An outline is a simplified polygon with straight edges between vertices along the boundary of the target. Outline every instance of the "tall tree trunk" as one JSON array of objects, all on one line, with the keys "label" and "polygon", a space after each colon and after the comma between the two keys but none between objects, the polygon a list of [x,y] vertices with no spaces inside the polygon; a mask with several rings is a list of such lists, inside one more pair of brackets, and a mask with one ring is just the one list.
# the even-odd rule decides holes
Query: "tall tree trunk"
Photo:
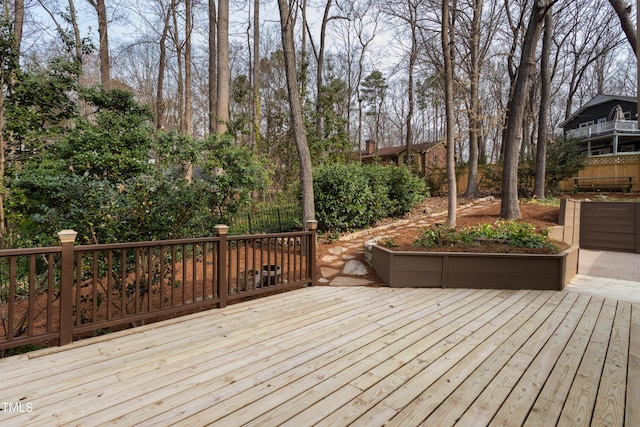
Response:
[{"label": "tall tree trunk", "polygon": [[[192,0],[185,0],[185,56],[184,63],[185,69],[185,83],[184,120],[184,133],[188,136],[193,136],[192,109],[192,65],[191,61],[192,47],[192,31],[193,27],[192,12]],[[193,179],[193,164],[189,161],[186,172],[186,179],[190,181]]]},{"label": "tall tree trunk", "polygon": [[448,210],[447,225],[452,228],[456,227],[457,219],[457,183],[455,173],[455,169],[454,116],[453,59],[452,28],[450,28],[450,9],[449,0],[444,0],[442,4],[442,24],[441,39],[443,52],[444,70],[445,105],[446,125],[445,142],[447,151],[446,158],[447,179],[448,187]]},{"label": "tall tree trunk", "polygon": [[24,24],[25,13],[24,4],[24,0],[14,0],[14,11],[13,9],[14,17],[13,21],[14,23],[14,44],[17,54],[20,55]]},{"label": "tall tree trunk", "polygon": [[230,91],[229,47],[229,0],[219,0],[218,7],[218,29],[217,34],[218,48],[217,71],[217,105],[216,112],[218,120],[216,130],[217,134],[222,134],[226,133],[229,119]]},{"label": "tall tree trunk", "polygon": [[480,105],[479,92],[480,58],[480,41],[481,21],[483,5],[482,0],[474,0],[473,5],[473,15],[471,31],[470,50],[471,71],[470,86],[469,132],[469,152],[468,171],[467,188],[464,197],[469,198],[474,198],[478,196],[478,182],[479,138],[480,127],[479,112]]},{"label": "tall tree trunk", "polygon": [[293,11],[293,5],[289,4],[287,0],[278,0],[280,15],[282,40],[290,108],[294,139],[296,144],[300,163],[300,177],[302,189],[303,219],[304,226],[306,227],[307,221],[315,219],[314,197],[311,159],[302,114],[302,105],[298,88],[297,72],[295,56],[295,49],[293,35],[294,30]]},{"label": "tall tree trunk", "polygon": [[82,44],[79,27],[77,22],[77,18],[75,9],[75,5],[73,0],[68,0],[69,8],[69,16],[72,24],[74,35],[74,42],[75,54],[78,65],[81,66],[82,62]]},{"label": "tall tree trunk", "polygon": [[545,17],[543,43],[541,55],[541,95],[538,124],[538,133],[536,155],[536,165],[534,191],[534,196],[539,199],[545,199],[546,156],[546,149],[548,140],[549,114],[551,95],[551,75],[550,58],[553,41],[553,15],[551,6]]},{"label": "tall tree trunk", "polygon": [[106,9],[105,0],[87,0],[93,6],[97,13],[98,21],[99,43],[100,80],[103,87],[109,90],[110,84],[110,59],[109,54],[108,31],[107,13]]},{"label": "tall tree trunk", "polygon": [[184,46],[180,37],[178,17],[179,16],[178,11],[177,4],[180,0],[173,0],[172,3],[174,7],[172,16],[173,22],[173,41],[176,52],[177,70],[177,93],[178,129],[179,132],[185,132],[184,101],[185,97],[184,96],[184,57],[183,52]]},{"label": "tall tree trunk", "polygon": [[215,0],[208,0],[209,25],[208,40],[208,46],[209,50],[208,55],[208,104],[209,112],[208,116],[209,121],[208,126],[209,134],[214,134],[216,130],[217,93],[217,46],[216,42],[217,26],[217,17]]},{"label": "tall tree trunk", "polygon": [[159,130],[163,129],[164,125],[164,114],[165,110],[164,99],[164,84],[166,65],[166,41],[168,36],[169,26],[169,22],[174,5],[173,1],[168,8],[164,17],[163,28],[159,44],[160,53],[159,58],[158,73],[155,105],[156,121],[156,129]]},{"label": "tall tree trunk", "polygon": [[193,26],[192,13],[192,0],[185,0],[185,52],[184,56],[185,78],[185,94],[184,117],[185,124],[184,129],[186,135],[192,136],[193,132],[192,115],[192,65],[191,61],[192,49],[192,30]]},{"label": "tall tree trunk", "polygon": [[637,47],[638,41],[637,32],[631,14],[632,6],[628,4],[625,0],[609,0],[610,5],[611,4],[619,18],[621,25],[621,27],[633,51],[637,55]]},{"label": "tall tree trunk", "polygon": [[418,49],[417,28],[418,24],[417,19],[418,12],[417,7],[414,7],[409,0],[407,5],[410,14],[411,38],[411,45],[409,57],[408,84],[407,90],[408,94],[408,109],[406,117],[405,163],[409,168],[411,165],[411,150],[413,135],[413,131],[412,122],[414,110],[414,85],[413,81],[414,77],[414,70],[417,59]]},{"label": "tall tree trunk", "polygon": [[260,7],[260,0],[254,0],[253,33],[253,116],[253,140],[255,149],[258,153],[260,148],[261,134],[260,126],[261,120],[261,112],[260,81],[260,15],[259,11]]},{"label": "tall tree trunk", "polygon": [[[5,123],[4,110],[5,95],[10,93],[15,82],[15,73],[17,65],[19,62],[23,28],[24,22],[24,0],[14,0],[13,19],[13,44],[10,55],[0,55],[0,248],[6,248],[6,220],[4,207],[6,198],[8,194],[8,190],[5,185],[6,161],[6,153],[9,143],[5,136],[4,127]],[[2,12],[4,19],[8,22],[10,18],[9,8],[6,4]]]},{"label": "tall tree trunk", "polygon": [[521,52],[521,56],[514,88],[508,106],[508,114],[503,144],[504,150],[502,181],[502,199],[500,216],[505,219],[519,219],[521,216],[518,203],[518,163],[525,110],[529,93],[529,88],[532,70],[535,64],[535,51],[540,35],[544,16],[550,6],[554,2],[541,0],[534,3],[529,20]]},{"label": "tall tree trunk", "polygon": [[324,102],[322,101],[324,61],[326,41],[326,30],[329,18],[329,14],[332,4],[332,0],[326,0],[325,8],[321,25],[320,42],[317,58],[316,79],[317,100],[316,105],[316,138],[321,141],[323,137],[323,120]]}]

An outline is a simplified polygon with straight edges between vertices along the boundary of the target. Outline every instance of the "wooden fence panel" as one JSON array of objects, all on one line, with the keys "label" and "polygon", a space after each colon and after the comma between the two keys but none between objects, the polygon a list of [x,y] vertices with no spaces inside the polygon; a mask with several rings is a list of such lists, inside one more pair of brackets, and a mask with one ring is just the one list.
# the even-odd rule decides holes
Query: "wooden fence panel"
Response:
[{"label": "wooden fence panel", "polygon": [[585,249],[605,250],[623,252],[640,253],[639,234],[640,229],[639,218],[640,203],[620,202],[590,202],[581,204],[580,246]]},{"label": "wooden fence panel", "polygon": [[[640,191],[640,156],[636,155],[621,155],[617,156],[604,156],[588,157],[586,168],[579,172],[577,178],[585,179],[592,178],[625,177],[632,177],[632,192],[636,192]],[[568,191],[572,190],[574,186],[574,179],[569,179],[561,182],[561,189]]]}]

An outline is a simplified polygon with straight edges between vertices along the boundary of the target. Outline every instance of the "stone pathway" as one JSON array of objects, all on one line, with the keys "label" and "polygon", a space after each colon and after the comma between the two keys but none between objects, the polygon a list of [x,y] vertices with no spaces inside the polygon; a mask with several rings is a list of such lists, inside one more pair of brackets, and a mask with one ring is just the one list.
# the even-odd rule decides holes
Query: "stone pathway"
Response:
[{"label": "stone pathway", "polygon": [[[337,242],[327,243],[319,243],[319,245],[330,246],[325,255],[317,261],[320,274],[319,284],[331,286],[361,286],[378,284],[382,285],[375,272],[364,260],[364,243],[371,240],[380,241],[386,239],[392,239],[400,234],[415,233],[424,227],[446,220],[446,212],[418,215],[412,218],[399,220],[389,224],[341,236]],[[460,206],[457,211],[471,212],[499,202],[491,197],[474,200],[471,204]]]}]

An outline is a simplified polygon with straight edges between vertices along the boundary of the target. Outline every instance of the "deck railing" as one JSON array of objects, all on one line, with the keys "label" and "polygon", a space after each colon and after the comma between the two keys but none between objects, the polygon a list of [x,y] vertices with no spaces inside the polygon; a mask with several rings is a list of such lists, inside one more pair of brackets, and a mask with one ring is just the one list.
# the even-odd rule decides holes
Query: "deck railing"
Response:
[{"label": "deck railing", "polygon": [[590,136],[602,134],[614,131],[629,133],[634,132],[640,132],[638,128],[638,122],[629,120],[618,120],[614,121],[609,121],[595,124],[576,129],[573,129],[566,132],[566,138],[574,138],[581,139],[590,137]]},{"label": "deck railing", "polygon": [[217,226],[217,237],[133,243],[78,246],[74,244],[75,232],[60,232],[61,245],[57,247],[0,251],[0,312],[1,316],[0,351],[25,345],[47,343],[69,344],[77,337],[89,336],[112,328],[149,322],[201,309],[223,307],[233,301],[313,284],[315,267],[315,222],[308,223],[308,231],[257,235],[227,236],[228,226]]}]

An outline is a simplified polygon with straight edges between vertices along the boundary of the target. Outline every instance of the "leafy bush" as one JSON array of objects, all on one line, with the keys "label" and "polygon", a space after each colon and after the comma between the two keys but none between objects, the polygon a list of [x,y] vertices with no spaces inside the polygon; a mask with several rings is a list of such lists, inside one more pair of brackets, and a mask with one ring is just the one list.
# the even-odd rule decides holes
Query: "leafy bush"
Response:
[{"label": "leafy bush", "polygon": [[391,168],[373,164],[362,166],[362,171],[374,196],[375,204],[370,208],[370,212],[374,221],[387,217],[392,210],[394,203],[390,197],[389,183],[391,178]]},{"label": "leafy bush", "polygon": [[423,180],[410,172],[408,168],[404,167],[393,167],[389,168],[388,197],[391,202],[392,206],[387,216],[395,217],[404,215],[412,210],[415,205],[421,202],[424,198],[428,196],[428,192]]},{"label": "leafy bush", "polygon": [[314,169],[314,185],[316,216],[321,231],[340,231],[365,227],[383,218],[404,215],[428,195],[423,181],[404,167],[353,164],[347,165],[334,164]]},{"label": "leafy bush", "polygon": [[314,188],[316,215],[320,231],[335,230],[345,230],[363,227],[369,225],[374,218],[375,209],[371,209],[376,205],[375,197],[362,170],[360,165],[354,164],[348,165],[335,164],[314,169]]},{"label": "leafy bush", "polygon": [[414,246],[423,248],[432,249],[440,247],[451,246],[470,241],[470,237],[455,229],[440,225],[433,226],[435,227],[424,228],[414,242]]},{"label": "leafy bush", "polygon": [[541,249],[548,249],[554,252],[558,252],[558,247],[547,238],[548,234],[547,228],[537,233],[534,226],[525,222],[497,220],[495,224],[480,224],[476,226],[463,228],[458,230],[442,226],[424,228],[414,242],[414,246],[430,249],[459,245],[464,246],[474,242],[484,242],[503,244],[511,247]]}]

